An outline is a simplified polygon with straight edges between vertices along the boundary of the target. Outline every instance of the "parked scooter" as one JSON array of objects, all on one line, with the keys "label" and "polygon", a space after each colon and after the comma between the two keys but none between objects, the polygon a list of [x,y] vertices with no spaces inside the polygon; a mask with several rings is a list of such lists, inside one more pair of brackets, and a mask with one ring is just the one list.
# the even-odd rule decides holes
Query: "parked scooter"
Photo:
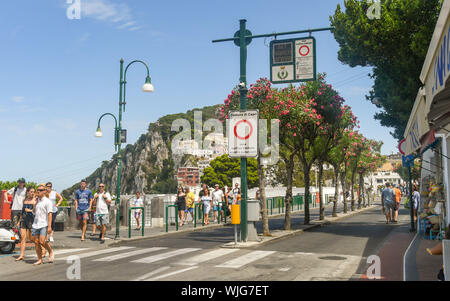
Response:
[{"label": "parked scooter", "polygon": [[17,243],[21,240],[20,239],[16,229],[14,229],[11,225],[11,221],[9,220],[0,220],[0,252],[8,254],[13,252]]}]

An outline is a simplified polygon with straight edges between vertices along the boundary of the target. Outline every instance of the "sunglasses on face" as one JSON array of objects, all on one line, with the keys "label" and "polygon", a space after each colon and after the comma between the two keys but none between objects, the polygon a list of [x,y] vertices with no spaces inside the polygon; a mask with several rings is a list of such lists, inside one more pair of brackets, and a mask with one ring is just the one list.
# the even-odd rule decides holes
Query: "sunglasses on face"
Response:
[{"label": "sunglasses on face", "polygon": [[46,189],[39,189],[36,191],[41,192],[46,191]]}]

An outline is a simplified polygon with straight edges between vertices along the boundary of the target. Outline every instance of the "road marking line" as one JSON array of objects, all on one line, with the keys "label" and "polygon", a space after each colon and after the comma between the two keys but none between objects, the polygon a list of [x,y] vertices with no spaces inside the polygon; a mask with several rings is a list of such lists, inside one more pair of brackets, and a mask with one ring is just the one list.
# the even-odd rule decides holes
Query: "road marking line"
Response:
[{"label": "road marking line", "polygon": [[219,249],[195,256],[191,258],[187,258],[181,261],[174,263],[177,264],[182,265],[193,266],[198,264],[204,262],[214,259],[218,257],[227,255],[240,250],[238,249]]},{"label": "road marking line", "polygon": [[153,275],[166,270],[170,268],[171,267],[165,266],[167,267],[162,267],[146,274],[135,279],[132,281],[142,281],[148,278]]},{"label": "road marking line", "polygon": [[216,265],[215,267],[231,268],[239,268],[245,265],[275,253],[275,251],[254,251],[247,254],[231,260],[224,263],[220,265]]},{"label": "road marking line", "polygon": [[182,248],[184,249],[180,249],[173,251],[169,252],[148,257],[137,260],[132,261],[130,262],[137,263],[151,263],[165,259],[179,255],[183,255],[190,252],[201,250],[202,249],[196,248]]},{"label": "road marking line", "polygon": [[143,254],[157,251],[167,249],[166,247],[153,247],[151,248],[141,249],[134,251],[109,256],[98,259],[92,260],[94,261],[98,261],[109,262],[125,258]]},{"label": "road marking line", "polygon": [[154,281],[159,279],[164,278],[178,274],[185,272],[189,270],[192,270],[198,268],[198,266],[194,266],[192,267],[191,267],[180,270],[166,274],[158,276],[153,278],[146,279],[143,281]]},{"label": "road marking line", "polygon": [[[59,255],[68,253],[84,251],[89,249],[91,248],[80,248],[76,249],[70,249],[54,250],[54,254],[56,255]],[[37,258],[37,256],[35,253],[34,255],[29,254],[24,256],[27,257]]]},{"label": "road marking line", "polygon": [[[104,254],[120,251],[135,248],[133,247],[116,247],[114,248],[104,249],[86,253],[78,254],[74,254],[74,255],[79,257],[80,259],[83,258],[91,257]],[[57,258],[54,259],[58,260],[68,260],[66,259],[70,257],[68,256],[67,257]]]}]

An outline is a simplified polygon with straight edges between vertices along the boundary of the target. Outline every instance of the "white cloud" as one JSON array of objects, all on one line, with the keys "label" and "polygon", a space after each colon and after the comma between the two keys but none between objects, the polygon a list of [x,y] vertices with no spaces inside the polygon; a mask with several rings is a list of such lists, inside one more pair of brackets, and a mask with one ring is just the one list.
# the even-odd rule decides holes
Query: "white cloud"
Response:
[{"label": "white cloud", "polygon": [[108,0],[81,0],[81,18],[85,17],[92,18],[97,20],[115,23],[124,23],[117,27],[119,29],[123,29],[136,30],[141,28],[137,28],[136,23],[130,9],[128,5],[124,3],[113,3]]},{"label": "white cloud", "polygon": [[15,96],[11,99],[15,102],[18,103],[22,103],[24,100],[24,96]]}]

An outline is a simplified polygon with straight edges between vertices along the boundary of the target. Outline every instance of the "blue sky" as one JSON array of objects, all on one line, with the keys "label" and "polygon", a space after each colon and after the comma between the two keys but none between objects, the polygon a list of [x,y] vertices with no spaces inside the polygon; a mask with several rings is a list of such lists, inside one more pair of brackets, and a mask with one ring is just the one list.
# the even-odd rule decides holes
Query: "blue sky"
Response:
[{"label": "blue sky", "polygon": [[[31,0],[3,1],[0,13],[0,25],[2,68],[0,75],[2,90],[0,97],[0,132],[3,143],[0,152],[0,180],[15,180],[19,177],[25,177],[27,181],[43,182],[52,181],[57,190],[63,190],[93,172],[103,160],[109,160],[114,152],[113,141],[113,120],[106,118],[102,121],[103,139],[93,137],[99,116],[107,111],[118,115],[119,73],[119,60],[123,57],[126,63],[136,59],[145,60],[149,65],[155,93],[142,93],[141,88],[145,80],[145,67],[133,64],[127,75],[127,105],[123,117],[123,127],[128,130],[128,143],[134,143],[140,135],[146,132],[148,124],[167,114],[182,112],[195,108],[222,103],[239,78],[239,49],[232,42],[212,43],[213,39],[231,37],[239,27],[239,19],[246,19],[248,28],[255,34],[298,30],[329,26],[329,17],[341,1],[282,0],[278,1],[255,0],[237,1],[200,0],[196,1],[104,0],[81,0],[81,19],[67,19],[66,11],[69,4],[64,0],[39,1]],[[338,45],[330,32],[319,32],[314,34],[317,41],[317,72],[327,72],[329,81],[343,96],[361,122],[361,130],[367,137],[384,141],[383,154],[397,153],[397,143],[389,134],[389,129],[380,126],[372,117],[377,109],[364,99],[373,82],[367,75],[371,68],[351,68],[337,61]],[[247,77],[250,84],[261,77],[269,77],[269,39],[253,39],[248,49]],[[278,38],[302,37],[298,35]]]}]

